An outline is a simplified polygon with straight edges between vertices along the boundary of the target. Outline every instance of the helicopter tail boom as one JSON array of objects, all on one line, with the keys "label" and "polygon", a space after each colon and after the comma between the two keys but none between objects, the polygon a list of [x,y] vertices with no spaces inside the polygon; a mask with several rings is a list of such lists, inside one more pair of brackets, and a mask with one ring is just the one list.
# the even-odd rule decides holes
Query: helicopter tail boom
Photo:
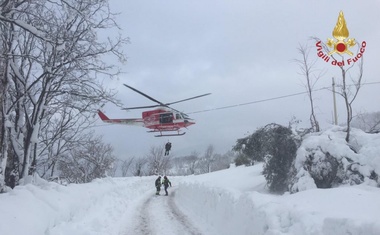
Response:
[{"label": "helicopter tail boom", "polygon": [[139,118],[121,119],[111,119],[107,117],[104,113],[99,110],[98,109],[98,114],[102,121],[107,123],[116,124],[132,125],[135,126],[144,126],[144,124],[143,120]]}]

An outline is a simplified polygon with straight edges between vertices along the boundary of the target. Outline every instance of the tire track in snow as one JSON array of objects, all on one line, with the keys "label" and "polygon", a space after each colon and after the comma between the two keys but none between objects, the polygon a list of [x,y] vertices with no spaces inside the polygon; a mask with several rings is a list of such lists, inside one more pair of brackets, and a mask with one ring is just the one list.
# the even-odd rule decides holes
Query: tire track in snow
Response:
[{"label": "tire track in snow", "polygon": [[138,211],[140,211],[140,213],[138,216],[138,223],[134,230],[136,235],[152,235],[151,230],[149,226],[149,210],[150,206],[149,206],[152,199],[152,197],[149,197],[143,204],[141,208],[138,208]]},{"label": "tire track in snow", "polygon": [[173,191],[172,194],[169,199],[168,204],[172,213],[178,220],[179,222],[180,220],[182,224],[186,229],[187,232],[188,230],[189,235],[202,235],[197,228],[192,225],[189,221],[186,215],[185,215],[179,210],[174,201],[175,191]]},{"label": "tire track in snow", "polygon": [[177,234],[186,235],[203,235],[194,225],[190,223],[186,216],[179,210],[174,201],[175,191],[174,191],[168,196],[157,196],[153,195],[148,197],[144,200],[142,204],[136,208],[136,213],[135,217],[137,220],[134,227],[133,231],[133,235],[179,235]]}]

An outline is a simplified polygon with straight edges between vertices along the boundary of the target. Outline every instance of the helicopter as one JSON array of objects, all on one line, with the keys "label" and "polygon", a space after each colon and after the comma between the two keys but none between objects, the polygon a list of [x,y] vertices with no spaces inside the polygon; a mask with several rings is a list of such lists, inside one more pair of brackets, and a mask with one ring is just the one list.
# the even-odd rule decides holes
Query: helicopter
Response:
[{"label": "helicopter", "polygon": [[195,124],[195,121],[186,114],[175,109],[169,106],[170,105],[206,96],[212,93],[208,93],[177,101],[168,103],[163,103],[132,87],[128,85],[124,84],[123,85],[132,90],[143,96],[158,104],[153,105],[125,108],[122,110],[142,109],[155,108],[155,109],[142,112],[142,118],[112,119],[108,118],[102,111],[98,110],[98,114],[101,120],[106,123],[115,124],[119,124],[139,126],[144,127],[151,130],[147,132],[153,132],[160,133],[154,137],[173,136],[181,136],[185,134],[181,129],[186,128],[191,125]]}]

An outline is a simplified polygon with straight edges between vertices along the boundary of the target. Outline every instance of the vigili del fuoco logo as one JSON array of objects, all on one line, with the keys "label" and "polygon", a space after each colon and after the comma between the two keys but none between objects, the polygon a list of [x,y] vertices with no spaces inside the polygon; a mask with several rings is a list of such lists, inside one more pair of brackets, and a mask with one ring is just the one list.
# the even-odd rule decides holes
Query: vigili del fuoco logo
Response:
[{"label": "vigili del fuoco logo", "polygon": [[[340,66],[351,65],[359,60],[363,55],[365,51],[366,43],[364,40],[360,45],[360,49],[354,57],[354,53],[349,49],[356,45],[356,42],[354,38],[349,38],[349,33],[343,13],[344,12],[340,11],[336,25],[332,33],[334,39],[328,38],[326,45],[332,50],[329,52],[324,54],[323,48],[320,41],[316,42],[317,51],[317,55],[326,62],[330,62],[330,59],[332,65],[336,66]],[[338,61],[330,56],[336,53],[342,56],[342,61]],[[347,55],[351,58],[344,58],[343,55]]]}]

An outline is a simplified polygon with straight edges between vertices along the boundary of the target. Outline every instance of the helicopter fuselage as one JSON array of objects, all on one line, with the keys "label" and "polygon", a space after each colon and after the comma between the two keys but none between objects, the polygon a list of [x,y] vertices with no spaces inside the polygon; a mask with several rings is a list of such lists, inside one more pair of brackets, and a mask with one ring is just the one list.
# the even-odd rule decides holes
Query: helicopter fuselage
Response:
[{"label": "helicopter fuselage", "polygon": [[142,114],[142,118],[144,123],[144,126],[150,129],[155,132],[168,131],[177,131],[182,128],[185,128],[196,123],[192,120],[188,120],[184,118],[181,113],[168,109],[164,108],[159,108],[157,109],[148,111],[144,111]]}]

